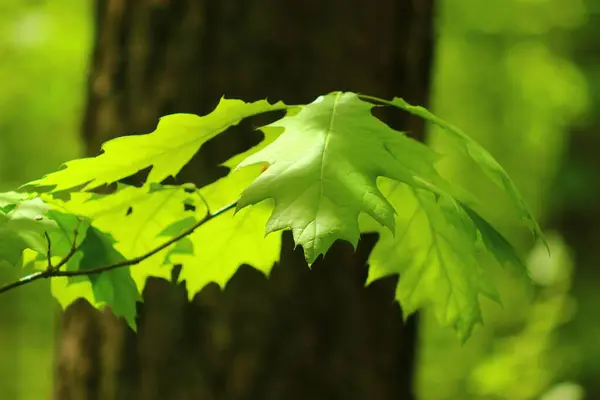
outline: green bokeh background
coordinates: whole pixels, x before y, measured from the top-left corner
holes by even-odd
[[[584,63],[577,55],[599,35],[600,4],[599,0],[440,0],[438,6],[438,39],[432,101],[433,111],[463,129],[491,151],[511,175],[542,222],[564,201],[582,202],[598,194],[600,185],[594,178],[599,172],[564,164],[564,155],[574,127],[591,135],[600,135],[592,129],[600,100],[600,54],[587,56]],[[507,399],[578,400],[600,391],[600,314],[594,314],[594,304],[600,304],[600,273],[582,285],[572,286],[575,274],[589,266],[574,265],[572,251],[566,246],[560,232],[548,231],[552,255],[537,247],[520,226],[506,199],[464,160],[448,156],[444,163],[444,173],[461,182],[488,203],[494,212],[487,216],[526,253],[538,289],[532,297],[516,278],[501,270],[496,273],[503,297],[503,307],[484,301],[485,328],[477,328],[472,339],[462,346],[451,331],[439,328],[432,316],[424,314],[417,387],[422,400],[469,399]],[[51,1],[4,1],[0,5],[0,190],[8,190],[58,167],[62,162],[80,155],[79,132],[85,98],[86,70],[92,43],[92,1],[55,0]],[[0,399],[47,399],[52,387],[52,362],[57,306],[49,295],[48,282],[39,282],[0,297]],[[443,153],[450,149],[437,130],[431,129],[431,143]],[[1,268],[0,280],[14,279],[20,272]]]

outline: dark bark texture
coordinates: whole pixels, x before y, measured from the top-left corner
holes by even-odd
[[[82,301],[71,306],[62,317],[54,399],[67,400],[259,399],[263,400],[298,399],[411,399],[417,334],[415,317],[403,325],[400,307],[393,300],[396,278],[384,279],[365,288],[366,260],[377,237],[363,236],[356,252],[346,243],[336,243],[326,257],[317,261],[310,271],[299,250],[293,251],[289,235],[285,235],[281,261],[268,279],[249,266],[242,267],[223,291],[211,284],[188,303],[184,285],[174,285],[160,279],[150,280],[144,292],[144,303],[139,305],[139,331],[136,336],[108,312],[99,313]],[[433,0],[311,0],[292,2],[271,0],[217,1],[187,0],[96,0],[96,44],[90,73],[88,106],[83,132],[90,154],[98,154],[100,143],[118,135],[151,132],[162,115],[177,112],[205,114],[213,110],[221,96],[249,101],[264,98],[295,104],[312,101],[317,95],[336,90],[363,92],[387,98],[399,94],[412,103],[427,104],[432,48]],[[227,172],[216,165],[261,138],[252,128],[265,121],[259,118],[241,125],[204,146],[176,181],[206,184]],[[422,139],[424,126],[420,120],[392,111],[380,115],[387,123]]]

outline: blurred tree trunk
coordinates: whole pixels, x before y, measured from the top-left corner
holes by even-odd
[[[210,284],[188,304],[184,285],[175,286],[159,279],[150,281],[144,292],[144,304],[139,307],[139,332],[137,336],[107,312],[99,313],[80,301],[64,312],[57,358],[55,398],[60,400],[163,399],[411,399],[417,337],[415,317],[403,325],[399,305],[393,302],[395,278],[379,281],[365,289],[366,260],[376,238],[365,235],[355,254],[347,243],[336,243],[328,256],[309,269],[286,234],[280,264],[276,266],[269,281],[250,267],[242,267],[224,291]],[[83,132],[90,154],[98,154],[100,143],[118,135],[151,132],[162,115],[177,112],[205,114],[213,109],[222,95],[249,101],[266,97],[294,104],[311,101],[317,96],[337,89],[364,92],[387,98],[399,95],[414,103],[426,105],[432,53],[433,0],[382,0],[371,2],[352,0],[311,0],[293,3],[273,0],[217,1],[169,0],[96,0],[96,44],[90,76],[88,105]],[[205,146],[177,180],[204,184],[227,172],[216,166],[230,155],[256,141],[260,136],[244,124],[232,132],[236,140],[218,138]],[[424,123],[407,115],[391,113],[381,118],[422,140]]]

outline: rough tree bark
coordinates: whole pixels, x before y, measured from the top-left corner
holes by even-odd
[[[355,254],[348,243],[336,243],[330,253],[310,270],[286,237],[281,259],[269,280],[248,266],[241,269],[223,292],[210,284],[188,304],[184,286],[175,286],[163,280],[152,280],[145,289],[137,336],[107,312],[99,313],[81,301],[70,307],[63,316],[57,359],[55,398],[60,400],[115,399],[400,399],[413,399],[412,386],[417,335],[415,317],[403,325],[399,306],[392,301],[395,279],[386,279],[364,288],[367,256],[376,238],[365,236]],[[427,104],[432,48],[433,0],[380,0],[373,2],[354,0],[310,0],[292,3],[274,0],[216,1],[185,0],[96,0],[96,42],[89,83],[89,97],[83,132],[90,154],[98,153],[100,143],[117,135],[152,132],[160,116],[175,112],[204,114],[212,110],[222,95],[232,98],[283,100],[291,104],[312,101],[316,95],[338,90],[365,92],[386,98],[399,94],[414,103]],[[240,125],[227,140],[217,139],[205,146],[177,180],[203,184],[225,173],[215,166],[232,153],[258,139],[247,124]],[[382,115],[388,123],[422,139],[423,122],[400,113]]]

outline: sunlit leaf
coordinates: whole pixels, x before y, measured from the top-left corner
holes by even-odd
[[[372,105],[359,99],[354,93],[331,93],[302,108],[296,115],[286,117],[268,126],[286,129],[274,142],[244,160],[237,168],[255,164],[268,164],[268,169],[261,175],[243,192],[239,202],[239,209],[270,199],[274,201],[274,210],[267,223],[267,232],[273,232],[283,229],[291,229],[296,243],[303,246],[307,261],[312,264],[320,254],[324,254],[336,239],[342,239],[356,245],[359,235],[358,216],[362,211],[389,229],[394,230],[394,209],[376,186],[377,177],[384,176],[409,184],[414,187],[441,192],[439,185],[446,184],[436,172],[432,164],[437,155],[428,148],[392,129],[371,114]]]
[[[202,145],[230,127],[237,124],[244,118],[271,111],[285,109],[284,103],[270,104],[265,100],[249,103],[239,100],[222,98],[215,110],[203,117],[192,114],[173,114],[161,118],[155,131],[149,134],[125,136],[108,141],[102,147],[103,153],[96,157],[74,160],[66,163],[63,169],[27,184],[35,186],[53,186],[54,191],[64,190],[84,185],[87,190],[128,177],[145,168],[152,167],[146,182],[160,182],[170,176],[174,176],[187,164]]]

